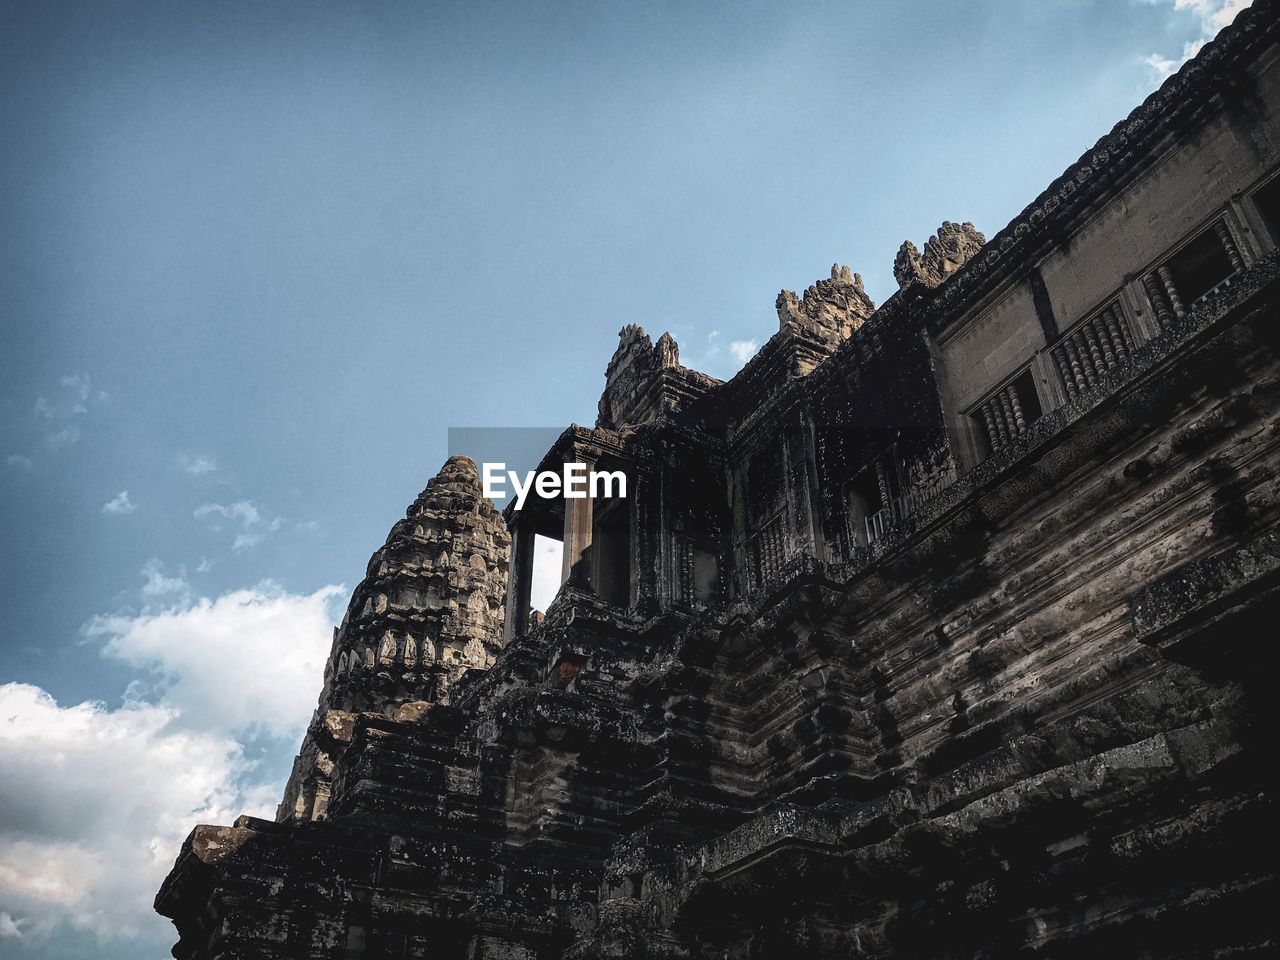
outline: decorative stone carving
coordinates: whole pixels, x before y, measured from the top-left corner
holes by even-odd
[[[987,240],[970,222],[959,224],[947,221],[942,224],[934,236],[927,240],[922,254],[910,241],[904,242],[895,259],[893,269],[894,275],[903,290],[918,284],[928,288],[937,287],[981,250]]]
[[[830,278],[818,281],[809,287],[799,299],[794,292],[785,289],[780,292],[775,303],[781,330],[792,330],[815,334],[821,339],[836,342],[848,337],[869,318],[876,308],[865,292],[861,275],[852,272],[849,266],[832,265]]]
[[[307,779],[326,780],[314,771],[314,759],[321,745],[337,756],[346,748],[324,732],[324,716],[331,711],[395,714],[401,703],[448,702],[450,685],[468,670],[488,668],[501,648],[502,616],[510,538],[496,509],[482,494],[477,467],[469,458],[456,456],[449,459],[390,532],[386,543],[369,559],[367,578],[354,590],[343,625],[337,630],[318,709],[305,737],[278,813],[279,817],[321,816],[324,807],[307,801]],[[431,636],[464,652],[443,665],[427,654],[419,659],[414,636]],[[466,560],[456,567],[449,560],[450,554]]]

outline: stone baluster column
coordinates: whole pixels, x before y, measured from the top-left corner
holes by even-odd
[[[507,587],[504,630],[504,645],[527,633],[531,609],[531,591],[533,572],[535,541],[533,531],[516,519],[514,523]]]
[[[1090,324],[1101,347],[1104,366],[1108,371],[1116,366],[1116,356],[1106,328],[1103,316],[1099,315],[1091,320]]]
[[[1015,418],[1009,396],[1009,392],[1007,388],[1000,391],[996,397],[997,409],[1005,428],[1007,436],[1010,441],[1015,440],[1019,435]]]
[[[1090,366],[1091,375],[1089,379],[1092,383],[1105,371],[1106,367],[1102,351],[1094,330],[1089,323],[1084,323],[1081,329],[1080,336],[1085,345]]]
[[[1124,360],[1128,354],[1128,347],[1124,334],[1124,321],[1118,305],[1113,305],[1106,313],[1105,317],[1108,334],[1112,342],[1114,353],[1118,360]]]
[[[1214,229],[1222,245],[1234,272],[1241,272],[1244,268],[1244,262],[1231,234],[1225,222],[1219,220],[1214,225]]]
[[[992,403],[989,401],[980,405],[979,409],[983,419],[987,432],[988,444],[993,452],[997,451],[1001,448],[1002,443],[993,418]]]
[[[1145,276],[1142,281],[1144,289],[1155,313],[1158,326],[1162,329],[1166,327],[1173,318],[1160,283],[1160,278],[1153,272]]]
[[[1076,341],[1076,334],[1072,334],[1063,341],[1063,349],[1068,359],[1075,385],[1078,392],[1083,392],[1088,388],[1089,384],[1085,376],[1085,372]]]
[[[589,588],[591,584],[590,567],[590,551],[592,539],[593,513],[593,501],[589,495],[579,498],[564,497],[564,520],[562,582],[570,582],[576,586]],[[596,463],[583,456],[576,455],[569,462],[584,463],[588,478]]]
[[[1169,266],[1165,265],[1158,268],[1157,273],[1162,284],[1169,303],[1175,316],[1180,319],[1186,315],[1186,310],[1175,285]]]
[[[1012,383],[1004,389],[1012,410],[1012,421],[1016,434],[1020,436],[1025,432],[1027,426],[1017,393]]]
[[[878,458],[875,462],[877,481],[882,503],[882,507],[885,511],[886,518],[891,516],[891,504],[892,491],[889,476],[883,458]]]

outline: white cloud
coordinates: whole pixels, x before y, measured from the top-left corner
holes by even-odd
[[[8,467],[15,469],[29,470],[34,466],[34,462],[30,458],[17,454],[7,456],[6,463]]]
[[[196,568],[196,573],[207,573],[212,569],[214,562],[209,560],[202,556]]]
[[[116,497],[104,504],[101,509],[101,512],[111,515],[122,515],[132,513],[137,509],[137,505],[131,501],[127,490],[123,490]]]
[[[1251,5],[1251,0],[1174,0],[1174,7],[1178,10],[1190,10],[1200,18],[1203,31],[1210,38],[1233,21],[1238,14]]]
[[[748,340],[734,341],[729,344],[729,350],[730,354],[737,363],[744,364],[753,357],[759,348],[758,342],[753,339]]]
[[[330,603],[345,593],[341,586],[328,586],[308,595],[289,594],[271,582],[159,611],[94,617],[85,627],[87,637],[106,640],[103,653],[146,671],[149,681],[134,686],[134,694],[180,713],[180,724],[204,731],[262,733],[277,736],[297,736],[305,726],[315,702],[332,637]]]
[[[81,432],[78,426],[72,425],[49,434],[45,438],[47,446],[52,450],[61,449],[75,445],[81,439]]]
[[[39,687],[10,683],[0,687],[0,808],[0,936],[39,940],[64,923],[106,939],[166,935],[167,922],[152,913],[151,901],[187,833],[197,822],[227,822],[241,812],[270,815],[276,787],[253,783],[241,746],[228,736],[174,728],[175,709],[132,702],[114,710],[92,701],[64,708]]]
[[[190,586],[186,578],[184,570],[180,566],[178,576],[166,576],[163,571],[164,565],[158,558],[150,558],[141,570],[141,575],[147,579],[141,590],[143,597],[157,597],[175,594],[183,597],[189,593]]]
[[[1189,12],[1198,18],[1202,37],[1185,44],[1180,57],[1176,59],[1156,53],[1150,55],[1142,61],[1150,69],[1155,80],[1162,81],[1199,52],[1201,48],[1223,28],[1231,23],[1239,13],[1251,5],[1251,0],[1143,0],[1150,5],[1171,5],[1175,11]]]
[[[200,456],[190,457],[184,455],[179,457],[179,466],[186,473],[198,476],[216,471],[216,461],[211,457]]]
[[[264,538],[265,534],[254,532],[243,532],[236,535],[232,544],[232,551],[235,553],[242,553],[258,545]]]
[[[193,516],[198,519],[210,517],[220,517],[229,521],[236,522],[244,526],[254,526],[262,521],[262,513],[253,502],[248,500],[240,500],[227,505],[216,503],[205,503],[194,511]]]
[[[107,399],[106,393],[99,391],[94,395],[91,379],[88,374],[73,374],[60,378],[62,391],[47,395],[38,396],[33,407],[33,415],[39,420],[47,421],[44,439],[46,446],[51,450],[64,449],[75,445],[81,438],[82,432],[77,420],[87,414],[92,403],[105,403]]]
[[[1179,65],[1179,62],[1172,59],[1155,54],[1150,54],[1143,62],[1150,68],[1157,79],[1162,80],[1172,74]]]
[[[281,529],[285,522],[283,517],[273,514],[262,505],[249,500],[241,500],[228,504],[206,503],[197,508],[192,515],[197,519],[214,519],[213,528],[215,532],[222,530],[222,524],[216,521],[226,521],[237,528],[232,544],[232,551],[242,553],[263,541],[267,535]]]
[[[91,379],[89,375],[85,374],[74,374],[61,378],[61,385],[70,390],[82,401],[88,400],[91,392]]]
[[[722,335],[720,330],[712,330],[707,336],[707,345],[704,353],[701,359],[702,364],[708,362],[715,358],[720,354],[722,347],[720,342]]]
[[[0,891],[0,937],[39,942],[63,925],[92,932],[102,940],[141,938],[138,943],[172,941],[171,926],[152,911],[151,901],[190,829],[197,823],[228,823],[241,813],[271,817],[283,784],[265,781],[245,755],[244,738],[254,736],[297,738],[306,724],[319,689],[332,635],[332,603],[346,592],[334,585],[303,595],[289,594],[271,583],[193,602],[186,598],[186,579],[166,575],[158,559],[144,565],[143,597],[180,596],[171,608],[95,618],[84,627],[87,638],[104,641],[102,654],[135,665],[145,678],[131,683],[120,708],[93,702],[61,707],[48,692],[29,684],[0,684]]]

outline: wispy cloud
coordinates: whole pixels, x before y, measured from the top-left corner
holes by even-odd
[[[250,532],[242,532],[236,535],[232,543],[232,551],[235,553],[242,553],[256,546],[265,539],[265,534],[258,531],[252,531]]]
[[[34,462],[28,457],[16,454],[6,457],[6,464],[9,468],[21,470],[29,470],[34,466]]]
[[[729,344],[729,352],[733,359],[740,365],[744,364],[754,356],[759,349],[759,343],[754,339],[734,341]]]
[[[92,387],[91,377],[87,374],[73,374],[61,378],[61,385],[70,390],[82,401],[88,400]]]
[[[1174,0],[1174,8],[1180,10],[1190,10],[1199,17],[1204,31],[1210,38],[1234,20],[1239,13],[1251,5],[1251,0]]]
[[[140,572],[146,581],[141,589],[142,595],[147,598],[154,598],[174,595],[181,597],[189,596],[190,588],[184,569],[180,567],[176,576],[165,575],[164,565],[159,559],[153,557],[147,561]]]
[[[32,415],[40,427],[45,448],[52,452],[68,449],[76,445],[83,435],[80,423],[92,405],[106,403],[108,399],[106,392],[93,390],[91,377],[87,374],[79,373],[63,376],[59,382],[61,389],[49,395],[42,394],[37,397],[32,407]]]
[[[262,513],[251,500],[241,500],[228,504],[224,504],[211,502],[203,504],[194,511],[193,516],[197,519],[217,517],[234,522],[246,527],[256,525],[262,522]]]
[[[231,545],[233,552],[242,553],[258,545],[270,534],[280,530],[286,518],[272,513],[263,505],[250,500],[240,500],[227,504],[212,502],[203,504],[194,511],[193,516],[197,519],[211,520],[215,532],[222,531],[224,524],[230,526],[236,532]]]
[[[137,509],[137,505],[131,501],[127,490],[123,490],[114,498],[104,504],[101,509],[102,513],[110,515],[120,515],[129,514],[133,512]]]
[[[213,457],[199,456],[191,456],[181,455],[179,459],[179,466],[186,473],[197,476],[203,475],[214,472],[217,468]]]
[[[81,431],[78,426],[70,425],[47,435],[45,439],[46,445],[50,450],[59,450],[75,445],[81,438]]]
[[[1193,15],[1198,19],[1201,35],[1198,39],[1185,43],[1180,55],[1176,57],[1155,53],[1150,54],[1143,61],[1157,82],[1163,81],[1188,60],[1195,56],[1208,41],[1213,39],[1221,29],[1231,23],[1240,12],[1250,6],[1252,0],[1142,0],[1150,6],[1170,6],[1175,12]]]
[[[1181,61],[1176,60],[1153,53],[1143,60],[1146,65],[1160,81],[1175,72]]]

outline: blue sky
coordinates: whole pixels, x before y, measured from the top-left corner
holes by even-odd
[[[921,244],[943,219],[969,220],[992,235],[1245,3],[1240,0],[993,0],[905,3],[58,3],[0,2],[0,493],[4,596],[0,611],[0,954],[36,958],[166,956],[172,930],[146,904],[190,823],[270,810],[315,699],[330,624],[388,529],[446,457],[448,427],[590,424],[619,327],[633,322],[677,337],[685,363],[726,378],[777,328],[772,302],[781,286],[801,291],[838,261],[859,270],[877,303],[893,292],[891,260],[903,239]]]

